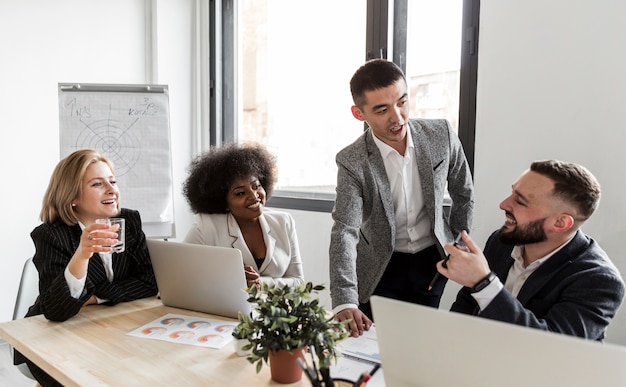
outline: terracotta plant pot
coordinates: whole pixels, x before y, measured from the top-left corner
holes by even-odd
[[[273,351],[269,353],[269,360],[271,372],[271,377],[275,382],[287,384],[299,381],[302,377],[302,370],[296,360],[299,357],[303,357],[304,348],[299,348],[294,350],[292,355],[287,350]]]

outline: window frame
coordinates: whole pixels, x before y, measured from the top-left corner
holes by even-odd
[[[210,89],[209,103],[210,113],[209,144],[215,146],[224,143],[237,141],[237,118],[235,93],[238,89],[238,81],[236,71],[238,58],[237,37],[238,0],[210,1],[209,17]],[[464,149],[472,175],[474,171],[474,162],[478,45],[480,0],[463,0],[462,41],[460,76],[459,123],[458,134]],[[381,57],[388,58],[389,0],[367,0],[366,60]],[[306,193],[275,189],[267,204],[270,207],[320,212],[331,212],[334,204],[334,194],[311,192]],[[406,72],[406,44],[408,0],[393,0],[393,20],[392,59],[402,70]]]

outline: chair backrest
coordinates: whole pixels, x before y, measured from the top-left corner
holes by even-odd
[[[20,319],[25,316],[30,306],[33,305],[39,294],[39,289],[38,285],[39,281],[38,272],[33,262],[32,257],[27,259],[24,264],[15,304],[13,316],[13,320]],[[25,363],[23,363],[16,366],[19,371],[25,376],[32,380],[36,380]],[[12,346],[8,347],[13,360],[14,352]]]
[[[38,285],[39,281],[38,272],[32,261],[32,257],[27,259],[24,264],[21,278],[13,314],[13,320],[23,318],[26,314],[30,306],[33,305],[39,293]]]

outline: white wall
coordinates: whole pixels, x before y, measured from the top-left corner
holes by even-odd
[[[626,274],[626,257],[622,252],[620,236],[624,234],[626,185],[621,182],[619,159],[626,133],[621,115],[626,95],[626,52],[626,25],[622,19],[626,12],[626,3],[609,0],[586,2],[523,0],[482,0],[481,7],[476,144],[476,218],[472,234],[483,245],[489,233],[501,225],[504,218],[497,205],[509,193],[511,184],[533,159],[556,158],[585,164],[600,179],[604,192],[600,209],[583,229],[598,240],[622,271]],[[109,0],[104,2],[73,0],[0,0],[0,53],[2,60],[0,101],[4,140],[0,142],[0,163],[4,166],[0,210],[11,223],[3,225],[0,240],[5,249],[0,255],[0,291],[6,295],[0,299],[0,321],[10,320],[22,263],[34,250],[28,233],[37,225],[41,200],[51,172],[59,158],[57,95],[57,82],[114,83],[144,83],[144,0]],[[169,84],[177,239],[183,238],[193,219],[179,190],[192,152],[190,106],[191,80],[189,60],[193,38],[193,0],[158,0],[158,83]],[[307,280],[328,285],[328,247],[331,222],[330,214],[294,210]],[[626,344],[626,315],[621,312],[609,331],[609,341]],[[441,307],[448,307],[458,287],[449,284]]]
[[[488,235],[503,223],[504,217],[498,205],[510,192],[510,185],[529,165],[532,160],[553,158],[580,163],[590,169],[602,184],[603,192],[600,207],[582,229],[600,243],[624,275],[626,271],[626,256],[624,252],[624,232],[626,228],[626,189],[620,163],[626,137],[625,122],[623,117],[626,98],[626,33],[626,2],[609,0],[591,1],[543,0],[517,0],[513,1],[483,0],[481,4],[479,51],[476,140],[475,184],[477,196],[474,236],[484,243]],[[626,307],[622,309],[608,331],[608,341],[626,344]]]
[[[130,84],[147,82],[145,68],[145,0],[115,0],[101,1],[61,0],[57,1],[35,0],[12,1],[0,0],[0,86],[0,111],[3,139],[0,143],[0,164],[3,168],[2,191],[0,198],[0,211],[11,222],[5,222],[0,233],[0,245],[5,246],[0,254],[0,290],[4,296],[0,298],[0,322],[11,319],[21,270],[24,260],[35,252],[29,235],[33,228],[40,224],[39,213],[44,192],[53,169],[59,159],[59,139],[57,83],[64,82]],[[169,84],[174,183],[179,187],[186,176],[186,169],[191,156],[190,124],[191,72],[190,57],[192,38],[192,0],[162,0],[158,2],[159,71],[157,83]],[[179,188],[174,188],[175,212],[178,235],[189,227],[191,216]]]

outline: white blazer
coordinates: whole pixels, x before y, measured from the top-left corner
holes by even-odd
[[[290,214],[265,208],[260,218],[261,226],[266,247],[266,255],[262,266],[258,268],[250,251],[246,244],[237,221],[231,214],[196,214],[196,220],[193,226],[186,235],[184,242],[189,243],[210,245],[235,248],[241,251],[244,263],[251,266],[261,274],[261,281],[270,285],[281,287],[285,285],[295,286],[304,283],[302,264],[294,221]]]

